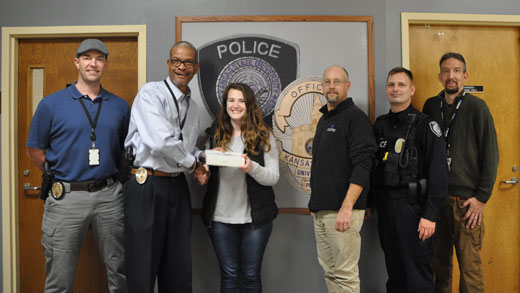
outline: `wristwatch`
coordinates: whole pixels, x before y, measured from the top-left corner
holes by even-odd
[[[205,164],[206,162],[205,151],[203,151],[198,155],[197,159],[199,163]]]

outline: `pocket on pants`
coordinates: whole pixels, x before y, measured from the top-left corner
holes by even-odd
[[[52,257],[53,238],[56,228],[51,226],[46,219],[46,217],[44,217],[42,223],[42,236],[41,243],[44,249],[44,253],[46,257]]]
[[[417,260],[422,263],[427,264],[431,263],[433,255],[433,240],[431,236],[430,238],[429,238],[425,240],[418,239],[418,247],[419,251],[418,252],[418,256],[422,256]]]
[[[473,229],[472,230],[470,229],[472,236],[472,243],[474,246],[481,247],[483,239],[484,233],[484,226],[483,221],[480,226],[477,226]]]

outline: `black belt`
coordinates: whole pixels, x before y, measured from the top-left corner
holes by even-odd
[[[95,192],[100,190],[112,184],[117,181],[117,177],[118,176],[115,175],[102,179],[93,180],[77,182],[64,182],[70,184],[70,191],[82,191]]]

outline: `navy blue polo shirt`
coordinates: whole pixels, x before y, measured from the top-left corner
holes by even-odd
[[[65,181],[82,181],[105,178],[114,175],[118,172],[118,168],[124,146],[124,140],[128,130],[130,111],[128,103],[123,99],[101,88],[99,95],[92,101],[88,96],[84,96],[79,92],[75,84],[46,97],[40,102],[31,123],[28,140],[25,146],[46,150],[46,158],[55,174],[55,178]],[[90,138],[91,128],[88,118],[78,99],[82,99],[94,122],[101,99],[103,100],[101,110],[95,131],[96,137],[95,146],[99,149],[100,157],[100,164],[96,166],[89,166],[88,157],[92,142]]]

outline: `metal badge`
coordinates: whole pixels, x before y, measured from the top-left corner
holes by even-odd
[[[148,174],[146,169],[142,167],[141,167],[137,169],[135,173],[135,177],[137,182],[142,185],[143,184],[146,182]]]
[[[395,152],[399,154],[400,152],[401,154],[403,143],[404,145],[405,139],[401,138],[400,138],[398,140],[397,138],[394,148]]]
[[[57,200],[62,198],[62,196],[64,193],[64,187],[62,182],[54,182],[52,185],[51,190],[51,194],[53,197],[53,198]]]

